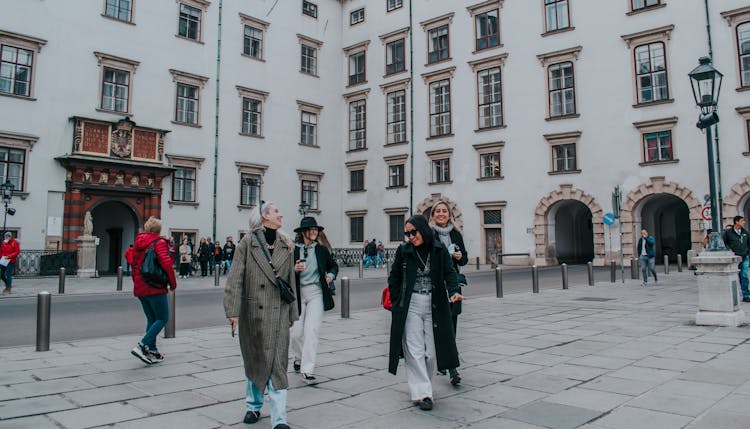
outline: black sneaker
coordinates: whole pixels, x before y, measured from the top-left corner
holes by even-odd
[[[163,361],[164,360],[164,356],[157,351],[149,351],[149,359],[150,357],[153,363],[158,363]]]
[[[421,400],[417,402],[418,407],[422,410],[428,411],[433,409],[433,402],[431,398],[427,397],[426,397]]]
[[[303,373],[302,376],[303,380],[305,383],[310,384],[316,382],[317,378],[310,374]]]
[[[455,374],[451,376],[450,381],[451,385],[456,386],[460,384],[462,380],[459,374],[457,373],[455,373]]]
[[[273,429],[290,429],[290,428],[287,424],[283,423],[281,424],[275,425]]]
[[[251,410],[247,411],[244,417],[243,422],[247,424],[252,424],[256,423],[259,420],[260,416],[260,412],[258,411],[254,411]]]
[[[148,347],[144,345],[139,343],[138,345],[131,350],[131,354],[138,358],[145,363],[149,365],[155,363],[149,356],[149,352]]]
[[[293,368],[295,373],[299,373],[301,368],[301,363],[300,361],[295,359],[293,363]]]

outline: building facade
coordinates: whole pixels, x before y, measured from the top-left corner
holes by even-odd
[[[100,272],[116,270],[129,243],[149,215],[162,217],[165,235],[236,239],[246,231],[249,212],[261,199],[278,203],[289,231],[298,221],[300,203],[321,219],[335,247],[360,247],[363,240],[377,238],[391,248],[403,240],[403,222],[412,213],[427,213],[438,198],[448,199],[463,231],[469,255],[490,263],[503,253],[508,263],[606,262],[622,244],[626,258],[632,256],[639,229],[647,228],[657,237],[657,254],[675,256],[700,247],[706,229],[708,181],[705,136],[694,126],[698,115],[687,74],[709,50],[704,0],[537,0],[533,1],[283,0],[181,0],[161,2],[117,0],[59,2],[12,0],[0,16],[2,67],[0,75],[0,147],[3,178],[15,184],[13,205],[18,213],[6,222],[27,248],[75,248],[87,210],[93,215],[94,235],[100,238],[97,261]],[[712,2],[708,11],[714,66],[724,73],[718,123],[723,219],[750,212],[750,7],[742,0]],[[621,225],[606,226],[602,217],[612,209],[611,194],[617,185],[622,191]]]

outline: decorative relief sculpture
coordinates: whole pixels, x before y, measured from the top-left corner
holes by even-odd
[[[86,236],[91,236],[93,231],[93,219],[91,214],[90,211],[86,211],[84,219],[84,226],[83,235]]]
[[[133,130],[135,123],[126,118],[116,123],[116,129],[112,132],[111,149],[112,155],[122,158],[130,158],[132,150],[132,142]]]
[[[102,171],[100,174],[99,179],[99,183],[103,184],[107,184],[109,179],[108,172],[106,171]]]

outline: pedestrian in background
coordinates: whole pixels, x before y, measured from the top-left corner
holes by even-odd
[[[383,241],[379,241],[377,245],[377,257],[378,263],[381,267],[385,265],[385,248],[382,242]]]
[[[168,242],[165,238],[159,236],[162,226],[160,219],[151,216],[144,225],[144,232],[139,233],[136,237],[135,242],[133,273],[132,277],[134,285],[133,292],[140,302],[147,321],[145,334],[136,346],[131,350],[131,354],[148,364],[158,363],[164,361],[164,356],[157,351],[156,338],[168,321],[169,315],[169,307],[167,295],[169,289],[174,290],[177,286],[173,268],[173,262],[169,256]],[[152,247],[158,258],[158,263],[167,275],[168,283],[163,285],[151,285],[145,282],[141,275],[141,268],[146,252]]]
[[[224,253],[225,269],[225,273],[227,273],[231,267],[233,259],[236,246],[233,242],[233,237],[229,236],[226,238],[226,242],[223,248]]]
[[[296,282],[297,286],[297,309],[299,313],[299,320],[292,329],[291,336],[291,353],[295,372],[301,372],[303,381],[309,384],[317,381],[314,372],[318,343],[318,335],[324,312],[334,308],[334,302],[328,285],[336,278],[338,271],[338,266],[325,246],[318,243],[319,234],[324,228],[318,225],[314,217],[304,217],[301,221],[300,226],[293,231],[296,233],[294,253]]]
[[[192,261],[192,253],[190,245],[188,243],[188,238],[183,236],[182,244],[179,248],[180,266],[179,271],[180,279],[188,277],[190,270],[190,265]]]
[[[133,255],[134,249],[132,243],[126,250],[124,255],[126,262],[127,267],[126,274],[129,275],[131,274],[133,261]]]
[[[250,232],[242,238],[236,248],[236,254],[226,282],[224,304],[225,314],[231,323],[232,335],[238,327],[240,346],[247,380],[246,391],[246,413],[242,422],[248,424],[257,423],[267,390],[270,403],[271,421],[273,429],[289,429],[286,417],[286,406],[288,382],[287,375],[290,329],[298,318],[297,305],[282,300],[280,292],[276,286],[277,277],[283,279],[294,289],[296,285],[291,241],[278,230],[282,225],[282,216],[276,205],[268,201],[252,211],[250,221]]]
[[[637,245],[637,249],[639,256],[639,261],[641,266],[643,281],[642,286],[647,286],[648,282],[648,272],[650,271],[654,278],[654,283],[658,282],[657,274],[655,268],[655,251],[654,249],[655,241],[653,237],[649,235],[648,231],[644,228],[641,232],[641,237],[638,241]]]
[[[750,302],[750,292],[748,286],[748,273],[750,266],[750,248],[748,245],[748,233],[745,229],[745,219],[741,216],[735,216],[733,219],[733,226],[725,231],[724,238],[726,244],[735,254],[741,258],[738,267],[738,274],[743,297],[743,302]]]
[[[209,243],[205,237],[201,237],[200,242],[197,253],[198,261],[200,265],[201,277],[207,276],[209,261],[210,254],[212,250]]]
[[[2,294],[12,294],[12,278],[16,264],[18,255],[20,254],[20,243],[15,239],[10,231],[6,231],[4,234],[4,239],[0,248],[0,277],[6,283]]]
[[[374,237],[372,241],[367,244],[366,249],[366,253],[367,257],[365,261],[365,265],[364,268],[368,268],[372,264],[376,269],[378,266],[378,257],[377,259],[378,254],[376,240]]]
[[[220,269],[224,259],[223,250],[219,241],[215,241],[211,254],[211,266],[219,271],[219,275],[221,273]],[[211,274],[213,275],[213,269]]]

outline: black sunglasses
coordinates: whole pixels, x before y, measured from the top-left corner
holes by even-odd
[[[404,233],[406,237],[417,236],[415,235],[419,232],[416,230],[413,230],[409,231],[405,231]]]

